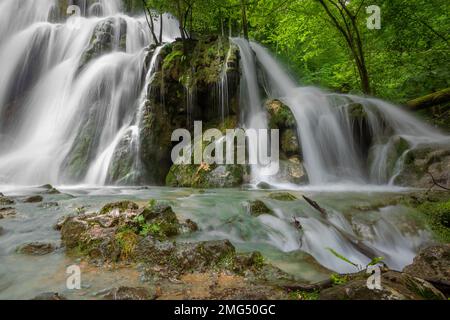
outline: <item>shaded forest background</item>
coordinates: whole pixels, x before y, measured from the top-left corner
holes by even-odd
[[[370,94],[399,103],[405,103],[410,100],[450,87],[450,56],[449,45],[450,17],[450,1],[433,0],[231,0],[127,0],[126,4],[128,11],[142,11],[144,5],[152,9],[146,11],[156,19],[161,12],[171,12],[181,23],[180,37],[188,39],[214,34],[228,36],[244,36],[262,43],[278,56],[303,85],[315,85],[343,93]],[[381,8],[381,30],[368,30],[367,20],[370,16],[365,7],[375,4]]]

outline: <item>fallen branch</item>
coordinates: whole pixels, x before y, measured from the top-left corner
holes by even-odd
[[[407,106],[412,110],[415,111],[424,109],[442,104],[449,102],[450,102],[450,88],[445,89],[428,95],[423,97],[420,97],[411,101],[407,102]]]
[[[450,189],[438,183],[435,178],[432,174],[431,172],[427,172],[427,174],[431,177],[433,185],[430,188],[427,192],[427,193],[435,186],[436,186],[445,190],[450,191]]]
[[[320,207],[320,205],[316,202],[309,198],[305,196],[302,197],[315,209],[321,213],[324,217],[325,219],[327,216],[327,212],[324,208]]]
[[[368,257],[371,258],[379,256],[386,256],[383,252],[373,249],[366,245],[359,239],[357,239],[354,235],[350,234],[344,230],[334,225],[327,220],[328,212],[317,203],[313,200],[303,195],[304,200],[309,204],[315,209],[320,212],[328,225],[333,228],[337,230],[343,238],[347,240],[355,249],[363,254]]]

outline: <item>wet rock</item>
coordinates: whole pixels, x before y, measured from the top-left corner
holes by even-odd
[[[266,108],[269,114],[269,127],[276,129],[295,129],[296,125],[296,120],[289,107],[284,104],[278,100],[270,100],[266,102]]]
[[[263,190],[267,190],[274,189],[275,187],[266,182],[259,182],[256,187],[259,189]]]
[[[448,174],[450,171],[450,148],[420,148],[418,149],[410,150],[406,155],[403,168],[395,180],[396,184],[412,187],[423,188],[431,188],[434,184],[433,179],[440,185],[450,189],[450,175]],[[440,188],[434,185],[434,187],[437,191]]]
[[[279,180],[296,184],[304,184],[308,182],[308,178],[303,162],[299,156],[293,156],[285,160],[280,160],[279,164],[280,164],[279,172],[277,173],[277,177]]]
[[[0,236],[4,235],[6,233],[5,229],[1,226],[0,227]]]
[[[243,165],[207,165],[204,164],[200,165],[173,165],[170,170],[166,178],[166,185],[174,187],[212,188],[229,188],[241,186],[246,181],[246,177],[248,173],[248,167]]]
[[[130,211],[136,210],[140,207],[135,203],[130,201],[122,201],[118,202],[107,204],[100,210],[100,215],[111,213],[111,212],[116,210],[120,213],[122,213],[129,210]]]
[[[57,222],[54,224],[53,229],[59,231],[60,231],[63,225],[71,216],[64,216],[59,218],[58,218]]]
[[[45,209],[54,208],[55,208],[59,206],[60,205],[56,202],[45,202],[43,203],[38,206]]]
[[[0,206],[11,205],[15,203],[15,201],[14,200],[9,198],[2,195],[0,195]]]
[[[50,184],[46,184],[46,185],[41,186],[38,188],[45,189],[44,194],[58,194],[62,193],[51,185]]]
[[[448,295],[450,294],[450,244],[444,244],[426,248],[420,251],[418,255],[414,259],[413,263],[405,267],[403,271],[411,276],[423,279],[431,283],[443,292]]]
[[[286,192],[276,192],[278,193],[273,193],[269,194],[269,198],[272,199],[280,201],[295,201],[299,199],[290,193]]]
[[[64,221],[60,221],[61,237],[64,245],[71,251],[101,261],[111,261],[132,259],[137,243],[144,237],[150,236],[160,240],[164,240],[168,238],[179,234],[182,227],[171,207],[163,205],[153,204],[143,208],[139,209],[138,205],[129,201],[123,201],[105,205],[98,213],[86,214],[73,217],[67,217]]]
[[[195,232],[199,230],[197,223],[196,223],[190,219],[188,219],[181,223],[181,228],[180,233],[190,233]]]
[[[299,155],[301,149],[296,130],[292,129],[288,129],[283,131],[280,137],[280,144],[281,150],[284,154],[288,156]]]
[[[347,283],[323,290],[318,297],[322,300],[442,300],[446,297],[431,284],[424,280],[416,278],[404,273],[393,271],[389,271],[381,274],[381,290],[372,290],[367,287],[367,279],[369,275],[364,272],[350,277],[350,279]]]
[[[49,301],[67,300],[68,299],[64,296],[59,294],[60,293],[48,292],[49,293],[44,293],[40,294],[31,300]]]
[[[116,47],[124,51],[126,48],[126,35],[127,25],[124,19],[117,20],[113,18],[109,18],[102,21],[95,27],[89,46],[83,54],[80,64],[80,70],[91,61],[105,53],[110,52]]]
[[[255,200],[253,201],[249,201],[247,204],[247,210],[251,215],[256,217],[262,215],[262,214],[266,214],[273,215],[273,211],[267,207],[267,206],[263,201],[259,200]]]
[[[31,196],[23,200],[25,201],[22,202],[29,203],[38,203],[43,201],[43,197],[39,195],[34,195],[36,196]]]
[[[14,208],[10,207],[6,207],[4,208],[0,208],[0,219],[8,218],[16,215],[16,210]]]
[[[25,244],[19,247],[18,247],[16,251],[21,254],[39,256],[46,255],[55,251],[57,248],[54,244],[48,243],[35,242],[31,243]]]
[[[106,295],[105,293],[104,299],[109,300],[155,300],[156,296],[155,292],[151,293],[148,289],[141,287],[134,288],[130,287],[120,287],[118,288],[114,288],[110,290]]]

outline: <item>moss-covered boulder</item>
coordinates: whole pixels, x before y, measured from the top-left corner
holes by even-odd
[[[13,199],[6,197],[2,194],[1,196],[0,194],[0,206],[5,206],[14,204],[16,202]]]
[[[58,248],[55,244],[51,243],[35,242],[31,242],[33,243],[29,243],[19,246],[16,250],[16,252],[21,254],[28,255],[40,256],[49,254],[53,252]]]
[[[192,222],[187,223],[187,227],[180,223],[176,215],[169,206],[153,204],[153,203],[141,208],[135,203],[130,201],[123,201],[105,205],[98,213],[84,214],[67,218],[60,222],[61,237],[63,243],[70,253],[87,257],[101,262],[106,261],[118,261],[132,259],[137,243],[143,238],[148,236],[158,240],[165,240],[179,234],[183,228],[190,231]]]
[[[265,214],[273,215],[273,211],[269,208],[267,206],[263,201],[259,200],[252,200],[254,201],[249,201],[246,205],[247,210],[251,215],[256,217]]]
[[[410,150],[405,157],[402,169],[394,182],[399,185],[422,188],[429,188],[433,186],[439,188],[436,183],[447,188],[450,188],[450,148],[440,147],[427,147],[425,148],[418,148]]]
[[[39,195],[33,195],[35,196],[31,196],[24,199],[23,202],[28,203],[38,203],[43,201],[43,197]]]
[[[296,120],[289,107],[284,104],[279,100],[268,100],[266,103],[266,108],[268,112],[269,116],[269,127],[273,129],[296,129]]]
[[[244,183],[249,172],[248,166],[244,165],[209,165],[204,164],[200,165],[173,165],[170,170],[166,178],[166,186],[179,187],[208,188],[225,188],[238,187]]]
[[[295,155],[288,158],[281,158],[279,162],[279,170],[276,176],[279,181],[289,182],[296,184],[305,184],[309,181],[307,173],[302,160],[300,156]]]

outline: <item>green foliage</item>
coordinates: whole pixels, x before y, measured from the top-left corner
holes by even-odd
[[[446,243],[450,242],[450,200],[446,201],[438,202],[426,202],[419,206],[418,208],[425,216],[428,224],[435,233],[438,238],[442,241]]]
[[[346,275],[332,274],[330,277],[330,279],[334,285],[342,285],[347,283],[348,281],[348,276]]]
[[[126,260],[126,259],[130,258],[134,251],[136,247],[138,241],[138,237],[134,231],[135,230],[129,229],[124,229],[116,234],[115,239],[120,249],[122,259]]]
[[[289,293],[289,299],[294,300],[319,300],[319,291],[308,292],[304,291],[293,291]]]
[[[345,262],[357,268],[359,268],[359,266],[355,263],[351,261],[331,248],[325,248],[329,251],[336,257]]]

